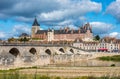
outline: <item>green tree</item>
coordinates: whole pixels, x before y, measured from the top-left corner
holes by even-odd
[[[99,41],[100,40],[100,36],[98,35],[97,34],[94,38],[94,40]]]
[[[8,42],[11,42],[16,40],[13,36],[12,38],[8,38]]]
[[[23,37],[25,38],[20,38],[19,41],[24,42],[30,41],[29,40],[29,38]]]

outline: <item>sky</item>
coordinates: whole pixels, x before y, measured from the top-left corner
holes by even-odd
[[[120,38],[120,0],[0,0],[0,39],[6,39],[12,37],[17,37],[22,33],[26,33],[30,34],[31,32],[31,28],[35,17],[37,18],[41,29],[46,29],[51,28],[58,29],[66,27],[66,26],[71,28],[72,29],[77,29],[87,23],[90,23],[91,27],[92,25],[93,34],[95,35],[99,35],[102,37],[108,36],[113,37]]]

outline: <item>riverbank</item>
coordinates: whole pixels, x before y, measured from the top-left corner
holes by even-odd
[[[53,76],[58,76],[71,77],[86,76],[98,76],[96,77],[105,76],[120,76],[120,67],[42,67],[44,68],[32,69],[27,69],[19,70],[20,73],[27,74],[25,73],[30,74],[34,74],[35,73],[44,75]]]
[[[0,79],[120,79],[120,76],[116,77],[104,76],[100,77],[88,76],[72,77],[64,77],[54,76],[40,75],[36,74],[30,75],[23,75],[22,73],[22,75],[18,73],[13,73],[11,74],[0,74]]]
[[[33,78],[35,75],[36,77],[39,76],[37,77],[43,76],[50,77],[48,78],[41,78],[43,79],[56,79],[56,77],[61,77],[58,79],[65,79],[63,78],[71,79],[69,78],[74,79],[88,79],[90,78],[86,78],[89,77],[95,77],[90,79],[94,79],[105,79],[101,77],[117,77],[119,77],[114,79],[119,79],[120,79],[120,67],[33,67],[31,68],[21,68],[12,70],[2,71],[0,73],[1,76],[0,77],[5,77],[6,74],[9,74],[8,77],[12,75],[12,76],[15,76],[16,75],[20,77],[22,76],[26,78],[22,78],[23,79],[41,79],[39,78]],[[7,79],[11,79],[11,78],[6,78]],[[31,77],[32,78],[29,78],[26,77]],[[85,78],[81,78],[83,77],[87,77]],[[4,79],[2,78],[0,78],[0,79]],[[21,78],[19,78],[18,79],[22,79]],[[109,79],[110,79],[110,78],[106,78]],[[12,78],[13,79],[14,79],[13,77]],[[15,79],[16,79],[17,79],[16,77]],[[15,73],[16,72],[18,73]],[[13,73],[15,74],[12,74]],[[113,79],[115,78],[112,78]]]

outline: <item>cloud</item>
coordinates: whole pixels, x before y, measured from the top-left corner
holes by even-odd
[[[111,14],[112,15],[120,22],[120,0],[117,0],[113,2],[107,7],[106,12],[107,13]]]
[[[57,24],[62,26],[63,24],[63,26],[73,24],[74,20],[70,19],[69,20],[65,20],[61,22],[60,22]]]
[[[57,10],[55,9],[59,8],[59,3],[55,0],[50,1],[52,0],[28,0],[30,1],[22,0],[14,0],[16,1],[12,0],[8,1],[9,0],[1,0],[0,3],[0,9],[1,13],[12,16],[14,15],[15,16],[21,16],[28,17],[32,17],[38,14],[38,13],[47,12],[54,10]],[[48,6],[49,5],[49,7],[45,7]]]
[[[18,20],[25,21],[31,21],[27,19],[30,19],[34,17],[34,16],[38,16],[39,20],[43,22],[44,21],[57,21],[55,20],[61,21],[62,19],[62,21],[67,19],[68,18],[75,18],[75,19],[81,16],[82,15],[84,15],[89,12],[100,12],[102,8],[102,4],[100,3],[95,2],[88,0],[62,0],[64,1],[58,0],[29,0],[30,1],[22,0],[14,0],[16,1],[11,0],[9,1],[5,0],[1,0],[0,3],[0,10],[1,14],[0,15],[2,15],[7,16],[4,18],[8,18],[10,17],[15,18],[13,19],[20,21]]]
[[[14,36],[18,36],[22,33],[25,33],[30,34],[31,28],[30,29],[28,25],[15,25],[13,28],[13,34]]]
[[[6,36],[4,32],[0,32],[0,38],[5,38]]]
[[[73,25],[69,25],[67,26],[71,29],[78,29],[78,27]]]
[[[91,24],[93,31],[95,34],[104,34],[109,32],[113,29],[113,25],[111,24],[106,23],[102,22],[92,22],[89,24]]]
[[[56,10],[49,12],[44,12],[39,15],[41,21],[42,20],[49,20],[47,21],[54,20],[52,21],[56,20],[54,21],[59,20],[64,20],[70,18],[68,19],[75,18],[75,19],[78,18],[80,16],[84,15],[89,12],[100,12],[101,10],[102,5],[99,3],[91,2],[90,0],[84,1],[83,0],[79,1],[73,2],[69,0],[65,0],[64,5],[63,4],[60,0],[61,7],[62,5],[63,7],[57,10]]]
[[[8,33],[6,32],[0,31],[0,39],[6,39],[10,37],[13,37],[13,34],[12,33]]]
[[[59,25],[61,26],[54,26],[54,29],[63,29],[67,27],[70,29],[78,29],[78,27],[73,25],[74,24],[68,24],[70,25],[63,26]]]
[[[18,0],[13,1],[15,0],[8,0],[10,1],[6,0],[0,0],[0,10],[6,10],[4,9],[12,8],[15,4],[16,2],[17,4]]]
[[[120,38],[120,33],[118,32],[113,32],[108,35],[111,37],[113,37]]]
[[[7,39],[13,37],[19,37],[20,34],[25,33],[30,34],[31,33],[31,29],[27,24],[23,24],[19,25],[18,24],[14,26],[11,31],[7,32],[0,31],[0,39]]]
[[[20,22],[24,21],[25,22],[29,22],[34,20],[32,18],[28,18],[21,16],[17,17],[15,17],[16,20]]]

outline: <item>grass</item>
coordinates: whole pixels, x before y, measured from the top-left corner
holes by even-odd
[[[99,77],[88,76],[78,77],[69,78],[61,77],[54,77],[56,76],[52,77],[54,76],[41,75],[35,74],[31,75],[19,74],[19,72],[16,72],[12,73],[6,73],[0,74],[0,79],[120,79],[120,77],[111,77],[107,76]]]
[[[112,77],[108,76],[96,77],[92,76],[88,76],[74,77],[70,77],[72,78],[68,77],[69,78],[65,77],[53,76],[44,75],[38,74],[37,75],[37,71],[35,74],[25,74],[19,73],[19,70],[24,69],[33,69],[37,67],[29,67],[27,68],[21,68],[6,70],[4,70],[0,72],[0,79],[120,79],[120,76],[117,76],[113,75]]]
[[[100,60],[107,61],[115,61],[120,62],[120,55],[115,55],[113,56],[105,56],[97,58]]]
[[[37,69],[37,67],[35,66],[33,67],[25,67],[13,69],[7,70],[0,70],[0,79],[120,79],[120,76],[115,76],[114,74],[111,78],[111,76],[104,76],[100,77],[88,76],[74,77],[67,77],[69,78],[65,77],[53,76],[45,75],[37,74],[37,72],[34,74],[25,74],[19,73],[19,70],[26,69]]]
[[[9,72],[13,72],[24,69],[37,69],[37,66],[32,66],[34,67],[23,67],[14,69],[4,70],[0,70],[0,73]]]

